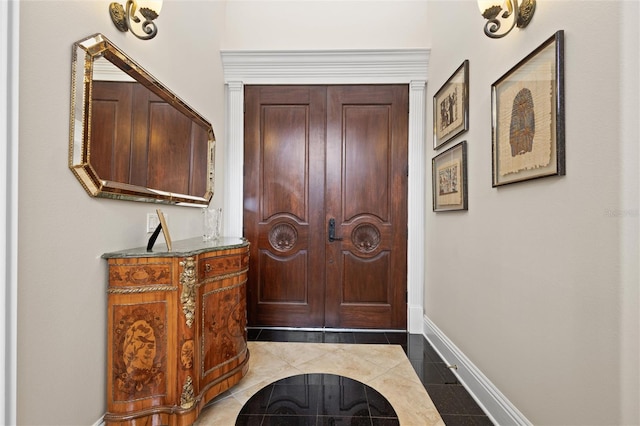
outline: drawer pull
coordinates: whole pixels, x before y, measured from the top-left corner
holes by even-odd
[[[212,269],[211,265],[208,263],[206,263],[205,266],[205,272],[210,272]]]

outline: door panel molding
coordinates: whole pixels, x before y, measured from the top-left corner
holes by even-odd
[[[264,106],[261,111],[264,133],[260,143],[261,156],[263,163],[260,167],[261,173],[260,180],[261,192],[268,196],[261,199],[260,220],[264,221],[280,212],[288,212],[302,221],[308,221],[308,183],[305,178],[309,160],[308,155],[310,149],[307,134],[309,127],[309,113],[307,105],[290,105],[285,107],[279,106]],[[268,148],[276,143],[286,148],[287,156],[277,155],[276,151]]]
[[[244,84],[381,84],[400,83],[409,85],[409,133],[408,210],[407,280],[408,298],[408,331],[412,333],[422,333],[424,273],[424,260],[425,175],[426,109],[425,90],[430,53],[428,49],[384,49],[376,50],[278,51],[221,51],[227,102],[225,160],[225,177],[224,200],[225,218],[224,231],[226,235],[242,235],[243,200]]]
[[[390,211],[388,209],[391,197],[391,172],[392,161],[390,157],[391,149],[391,128],[392,118],[390,105],[384,105],[374,106],[350,105],[344,107],[341,133],[343,133],[341,151],[343,155],[343,164],[342,168],[344,175],[342,179],[344,187],[343,200],[342,204],[345,209],[342,213],[344,220],[348,221],[354,218],[367,207],[369,212],[384,220],[389,220]],[[369,140],[371,135],[378,135],[378,142],[370,142],[371,149],[361,150],[350,141]],[[376,187],[376,191],[362,191],[363,187],[383,174],[386,178],[377,180],[383,180],[387,184]],[[372,204],[385,208],[376,212],[370,210]],[[375,202],[383,198],[386,202]]]

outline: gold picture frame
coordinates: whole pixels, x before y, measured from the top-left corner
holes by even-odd
[[[435,150],[439,148],[460,134],[468,130],[469,126],[469,60],[465,60],[457,69],[439,90],[435,94],[433,100],[433,133],[434,138],[433,146]]]
[[[172,244],[170,235],[169,231],[165,217],[163,213],[160,209],[156,209],[156,212],[158,216],[161,226],[163,234],[167,247],[167,251],[171,252],[172,250]]]
[[[468,210],[467,171],[467,141],[462,141],[438,155],[432,159],[432,181],[433,211],[437,212],[461,210]]]
[[[565,174],[564,64],[564,32],[559,30],[493,84],[491,89],[492,103],[492,187],[549,176]]]

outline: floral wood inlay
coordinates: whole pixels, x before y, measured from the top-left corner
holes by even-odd
[[[165,395],[166,389],[166,305],[163,301],[142,306],[116,305],[114,311],[114,321],[113,372],[114,385],[113,396],[114,401],[125,401]]]
[[[231,256],[226,256],[215,258],[207,258],[203,263],[203,269],[205,276],[217,275],[222,274],[227,272],[236,271],[242,267],[242,261],[241,257],[237,255]]]
[[[128,264],[126,265],[112,265],[109,269],[109,275],[111,286],[126,285],[144,285],[153,284],[157,285],[162,284],[167,285],[171,284],[171,264],[150,264],[144,265]]]
[[[201,348],[201,369],[203,377],[222,366],[235,360],[244,355],[246,347],[244,336],[246,325],[245,307],[246,303],[246,295],[242,288],[246,285],[246,279],[239,283],[229,287],[218,289],[205,293],[202,302],[202,320],[203,338]]]
[[[184,370],[188,370],[193,367],[194,359],[194,339],[190,339],[185,341],[182,345],[180,355],[181,365]]]
[[[351,237],[353,245],[360,251],[364,253],[370,253],[376,250],[380,243],[381,238],[379,230],[374,225],[365,223],[356,226],[352,232]]]
[[[268,238],[271,245],[275,250],[282,251],[287,251],[292,249],[297,241],[298,237],[296,229],[291,225],[287,223],[278,223],[270,230]]]
[[[196,273],[195,275],[196,264],[193,257],[187,257],[185,260],[180,262],[180,266],[182,266],[183,270],[180,275],[180,282],[182,286],[181,301],[186,320],[186,324],[190,329],[195,318],[195,295]]]

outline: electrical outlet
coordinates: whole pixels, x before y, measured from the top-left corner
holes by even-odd
[[[159,219],[157,214],[155,213],[147,213],[147,223],[146,232],[149,233],[153,233],[159,224]]]

